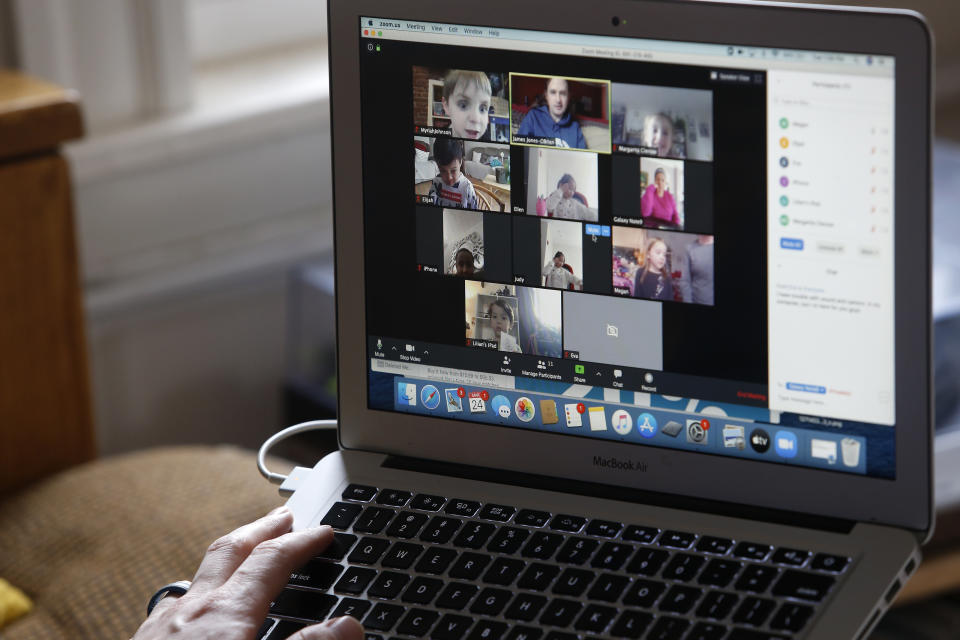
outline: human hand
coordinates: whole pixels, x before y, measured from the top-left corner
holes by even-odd
[[[179,597],[169,596],[162,598],[131,640],[253,640],[267,615],[270,602],[286,585],[291,573],[327,547],[333,539],[333,530],[327,526],[292,532],[293,516],[287,507],[280,507],[261,519],[243,526],[213,542],[209,547],[187,593]],[[304,628],[291,636],[290,640],[364,640],[363,627],[354,619],[347,616]]]

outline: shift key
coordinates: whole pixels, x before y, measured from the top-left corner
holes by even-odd
[[[833,577],[794,570],[786,570],[774,586],[772,592],[775,596],[789,597],[811,601],[821,601],[835,582]]]

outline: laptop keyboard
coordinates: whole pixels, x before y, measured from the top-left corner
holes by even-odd
[[[267,640],[283,640],[304,625],[349,614],[364,623],[369,640],[415,637],[436,640],[588,640],[594,638],[642,638],[650,640],[769,640],[798,637],[850,563],[847,557],[658,528],[384,488],[350,484],[321,521],[335,528],[335,543],[292,575],[287,586],[271,605],[270,618],[258,637]]]

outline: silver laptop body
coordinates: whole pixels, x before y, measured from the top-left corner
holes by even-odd
[[[337,276],[340,449],[286,483],[298,527],[334,524],[342,550],[329,554],[322,579],[297,574],[271,614],[294,624],[345,613],[360,617],[372,637],[651,638],[865,638],[919,562],[919,546],[932,531],[930,261],[931,35],[915,13],[777,4],[596,0],[592,3],[329,0],[330,86]]]

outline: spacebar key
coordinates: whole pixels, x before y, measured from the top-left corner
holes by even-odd
[[[790,640],[787,636],[757,630],[740,628],[735,628],[725,640]]]
[[[772,589],[772,593],[777,596],[797,598],[809,601],[821,601],[835,582],[835,578],[794,570],[786,570]]]

